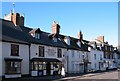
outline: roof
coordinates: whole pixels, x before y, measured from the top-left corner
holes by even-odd
[[[78,46],[77,43],[79,39],[72,37],[68,36],[70,39],[70,45],[66,46],[69,48],[67,49],[71,49],[83,51],[88,51],[88,45],[89,41],[85,40],[82,40],[81,45],[81,47]],[[60,37],[63,41],[64,39],[64,38],[68,37],[64,35],[60,35]],[[83,41],[84,43],[85,44],[82,43]]]
[[[11,22],[6,20],[0,19],[0,23],[2,26],[2,41],[13,42],[17,43],[21,43],[28,44],[28,42],[26,41],[28,41],[23,32],[22,33],[22,29],[18,26],[13,26],[15,25]]]
[[[24,32],[28,40],[28,42],[32,43],[45,45],[52,46],[56,47],[67,48],[65,44],[59,39],[56,41],[58,42],[54,42],[51,37],[48,36],[51,34],[43,31],[41,31],[40,35],[40,39],[35,39],[35,38],[31,36],[29,32],[32,30],[33,30],[33,29],[26,27],[21,27],[21,28]]]
[[[68,45],[64,42],[64,38],[66,37],[65,35],[57,34],[53,34],[46,32],[40,30],[39,28],[35,29],[23,26],[22,27],[18,26],[15,26],[11,21],[3,20],[5,19],[0,19],[0,21],[3,21],[1,22],[0,23],[1,25],[2,23],[2,41],[13,42],[21,43],[30,44],[32,43],[37,44],[51,46],[55,47],[59,47],[68,49],[79,50],[84,51],[88,51],[88,44],[86,44],[90,41],[83,40],[84,44],[82,42],[81,47],[81,49],[77,44],[77,42],[79,39],[72,37],[70,37],[71,41],[70,40],[70,45]],[[40,39],[37,39],[31,36],[31,33],[36,33],[34,32],[40,33]],[[54,42],[53,38],[55,37],[58,38],[57,42]]]

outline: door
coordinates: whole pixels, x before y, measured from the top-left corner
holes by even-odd
[[[99,70],[101,70],[101,62],[99,62]]]
[[[46,67],[47,75],[50,75],[51,67],[51,66],[50,62],[47,62]]]

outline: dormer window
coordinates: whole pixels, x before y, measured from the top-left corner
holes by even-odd
[[[29,32],[31,36],[37,39],[40,39],[40,36],[41,32],[39,28],[38,29],[34,29]]]
[[[64,40],[66,43],[66,44],[70,45],[70,38],[68,36],[64,38]]]
[[[96,49],[97,47],[96,43],[95,41],[93,48]]]
[[[77,44],[80,48],[81,46],[81,42],[79,41],[78,40]]]
[[[57,38],[54,37],[53,40],[55,42],[57,42]]]
[[[35,33],[35,37],[36,39],[40,39],[40,34],[39,33]]]

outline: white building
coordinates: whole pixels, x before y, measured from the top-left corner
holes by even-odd
[[[2,75],[4,76],[5,74],[5,78],[10,78],[21,77],[21,75],[29,75],[29,46],[27,45],[17,43],[3,42],[2,43]],[[15,47],[16,49],[16,47],[20,48],[18,49],[18,53],[15,53],[19,55],[14,55],[12,51]]]
[[[64,40],[68,46],[67,59],[67,65],[68,63],[67,67],[68,71],[66,72],[71,73],[81,73],[88,72],[88,67],[90,67],[90,65],[88,59],[88,50],[85,49],[87,49],[85,44],[83,44],[84,40],[83,41],[83,36],[82,32],[79,32],[78,36],[78,40],[77,38],[69,37],[71,36],[66,36],[65,35]]]
[[[67,49],[65,44],[63,43],[59,37],[59,30],[60,32],[59,27],[60,27],[58,23],[54,21],[53,25],[52,26],[52,34],[45,32],[41,31],[39,28],[35,29],[33,29],[25,27],[22,28],[26,34],[29,34],[29,36],[27,36],[27,40],[28,38],[30,43],[31,41],[30,52],[30,66],[31,64],[30,70],[31,76],[36,76],[49,75],[53,75],[54,73],[54,67],[57,67],[58,69],[57,74],[60,74],[61,69],[62,65],[63,64],[64,64],[64,68],[66,64],[66,60],[65,57],[67,53]],[[65,70],[67,71],[66,69],[68,68],[65,68]]]
[[[78,50],[71,50],[73,49],[67,51],[69,52],[68,59],[68,73],[83,73],[84,71],[84,63],[82,59],[82,52],[81,52]]]
[[[106,69],[104,61],[104,58],[102,48],[101,50],[96,48],[90,47],[89,48],[89,52],[90,50],[89,56],[89,60],[91,63],[91,70],[94,71],[100,71],[98,70],[102,71],[105,71]]]
[[[6,78],[21,77],[23,75],[29,75],[29,45],[31,44],[29,44],[24,36],[24,35],[19,27],[15,27],[13,23],[9,21],[5,20],[0,20],[0,24],[2,25],[2,38],[0,42],[1,42],[2,46],[2,65],[1,63],[2,71],[2,76],[4,76]]]
[[[115,47],[114,54],[114,61],[113,61],[115,65],[116,68],[120,68],[120,53],[118,49],[116,48]]]

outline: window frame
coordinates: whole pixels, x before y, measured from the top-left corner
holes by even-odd
[[[11,61],[5,61],[5,74],[21,74],[21,62]],[[19,63],[19,64],[18,65],[18,63]],[[15,66],[16,65],[18,66]]]
[[[11,56],[19,56],[19,45],[15,44],[11,44]]]
[[[40,39],[40,34],[39,33],[35,33],[35,37],[36,39]]]
[[[62,49],[58,48],[57,51],[57,58],[62,58]]]
[[[75,57],[74,52],[74,50],[72,50],[71,52],[72,54],[73,59]]]
[[[46,47],[42,46],[37,47],[39,48],[39,57],[44,57],[45,55],[45,48]]]
[[[94,54],[94,58],[96,61],[96,54]]]

